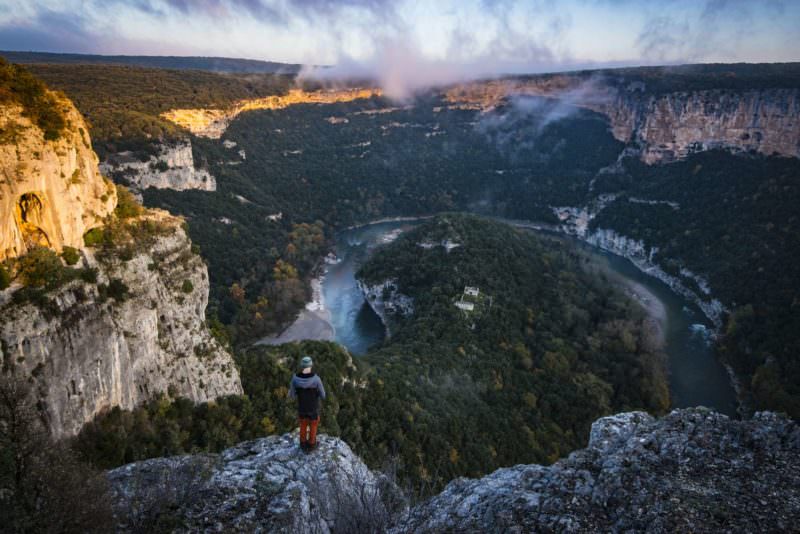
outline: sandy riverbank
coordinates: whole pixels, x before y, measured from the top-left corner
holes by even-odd
[[[276,336],[269,336],[261,339],[254,345],[278,345],[295,341],[310,340],[333,341],[335,332],[330,322],[328,312],[312,311],[306,309],[301,311],[296,320],[285,330],[280,334]]]
[[[332,341],[335,336],[335,330],[331,322],[330,311],[326,309],[322,289],[322,277],[311,280],[312,299],[300,313],[293,323],[278,335],[268,336],[256,342],[255,345],[278,345],[291,342],[306,340]]]

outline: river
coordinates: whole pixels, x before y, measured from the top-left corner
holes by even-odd
[[[560,239],[580,248],[610,279],[642,304],[658,324],[668,359],[672,408],[678,408],[702,405],[732,416],[736,414],[736,397],[725,368],[714,356],[709,335],[713,325],[693,303],[673,292],[666,284],[640,271],[627,259],[598,249],[573,238],[545,232],[548,237]],[[420,222],[405,220],[383,222],[347,229],[337,236],[335,251],[337,259],[328,263],[318,292],[309,307],[315,313],[313,321],[319,321],[319,308],[332,328],[319,338],[335,340],[356,355],[364,354],[369,348],[382,342],[386,332],[380,320],[367,304],[356,284],[355,275],[359,267],[377,247],[390,242],[403,232],[413,227]],[[281,336],[282,341],[292,340]]]

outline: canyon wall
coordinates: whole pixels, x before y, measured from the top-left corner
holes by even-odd
[[[754,151],[767,155],[800,157],[800,91],[796,88],[780,88],[744,91],[720,90],[705,90],[650,94],[643,83],[609,85],[600,80],[583,80],[568,76],[554,76],[541,79],[529,78],[485,81],[459,86],[446,90],[445,97],[452,106],[488,110],[516,95],[560,98],[564,103],[602,113],[609,118],[613,135],[620,141],[634,143],[640,147],[642,160],[649,164],[673,161],[695,151],[721,148],[739,151]]]
[[[800,91],[796,89],[769,89],[737,93],[721,90],[672,93],[659,96],[649,96],[636,91],[617,92],[609,102],[591,103],[586,106],[608,116],[611,122],[613,135],[620,140],[637,142],[642,148],[642,159],[647,163],[667,162],[682,158],[693,152],[717,148],[731,149],[737,151],[753,151],[768,155],[800,157]]]
[[[285,95],[275,95],[263,98],[245,100],[238,103],[230,109],[177,109],[162,113],[162,117],[188,130],[195,135],[216,139],[220,138],[232,120],[242,112],[263,109],[282,109],[292,105],[301,104],[329,104],[339,102],[346,102],[358,99],[364,99],[382,95],[381,89],[372,88],[368,89],[354,88],[339,90],[322,90],[309,92],[298,89],[291,90]]]
[[[100,171],[109,176],[113,176],[116,180],[125,182],[134,190],[141,191],[150,187],[161,189],[185,190],[194,189],[206,191],[216,191],[216,179],[206,170],[196,168],[193,156],[191,140],[177,141],[174,145],[161,145],[158,156],[150,156],[147,161],[138,160],[129,152],[113,154],[100,165]]]
[[[101,225],[105,217],[111,213],[116,205],[116,191],[113,184],[99,174],[97,157],[91,147],[87,125],[72,103],[63,98],[59,98],[68,125],[58,140],[45,140],[44,133],[25,116],[21,107],[14,105],[0,106],[0,183],[0,260],[22,255],[35,246],[42,245],[60,251],[65,246],[82,248],[84,232]]]
[[[230,355],[213,339],[204,322],[209,286],[207,267],[195,252],[182,226],[183,221],[161,211],[147,211],[132,205],[122,206],[121,215],[114,212],[119,199],[114,184],[101,176],[85,122],[70,101],[56,95],[58,112],[63,110],[66,126],[56,140],[46,140],[43,133],[14,104],[0,107],[0,261],[23,257],[3,265],[3,275],[9,274],[10,286],[0,289],[0,380],[21,379],[30,382],[37,406],[55,438],[74,435],[97,414],[117,406],[129,410],[161,393],[202,401],[242,392],[238,372]],[[68,254],[75,268],[67,268],[57,256],[45,254],[25,255],[38,246],[61,251],[67,246],[79,249]],[[87,248],[83,235],[96,228],[92,235],[102,248]]]
[[[99,258],[94,248],[82,251],[81,267],[97,269],[97,282],[76,280],[49,294],[46,302],[17,304],[13,299],[14,286],[0,293],[0,355],[4,373],[30,378],[34,385],[34,393],[54,437],[73,436],[97,414],[116,406],[131,409],[161,393],[189,398],[197,402],[211,400],[219,396],[242,393],[238,372],[231,357],[209,333],[204,323],[209,287],[207,269],[201,258],[191,250],[191,243],[181,226],[181,220],[162,212],[150,212],[145,218],[165,229],[153,244],[126,261],[114,256]],[[122,299],[109,297],[103,290],[113,284],[128,289]]]

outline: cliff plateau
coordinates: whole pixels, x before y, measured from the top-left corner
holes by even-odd
[[[194,135],[216,139],[220,138],[232,120],[236,118],[241,112],[264,109],[282,109],[292,105],[303,104],[329,104],[337,102],[346,102],[359,99],[366,99],[383,94],[381,90],[373,88],[368,89],[354,88],[353,89],[306,91],[299,89],[293,89],[284,95],[275,95],[262,98],[243,100],[228,109],[174,109],[161,114],[162,117],[188,130]]]
[[[64,246],[83,247],[83,236],[86,231],[101,225],[104,219],[116,207],[116,192],[113,184],[103,178],[98,171],[98,159],[91,147],[87,125],[72,103],[62,97],[56,97],[62,109],[68,126],[58,140],[46,140],[43,132],[24,115],[22,107],[17,105],[0,105],[0,130],[3,134],[0,144],[0,260],[21,255],[38,244],[60,251]]]
[[[410,508],[391,480],[368,470],[341,440],[323,436],[319,450],[305,457],[297,447],[295,434],[276,436],[240,444],[217,455],[189,456],[149,460],[122,467],[109,472],[118,520],[125,531],[152,524],[153,519],[170,512],[179,532],[221,532],[233,529],[260,532],[344,532],[366,526],[373,532],[639,532],[789,531],[800,521],[800,428],[797,423],[773,413],[761,412],[750,420],[738,421],[702,408],[676,410],[659,420],[639,411],[602,418],[593,424],[588,447],[550,466],[522,465],[501,469],[481,479],[457,479],[432,498]]]

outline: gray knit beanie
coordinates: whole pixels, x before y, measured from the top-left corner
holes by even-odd
[[[305,356],[301,359],[300,366],[301,368],[305,368],[312,367],[313,363],[313,359],[309,356]]]

